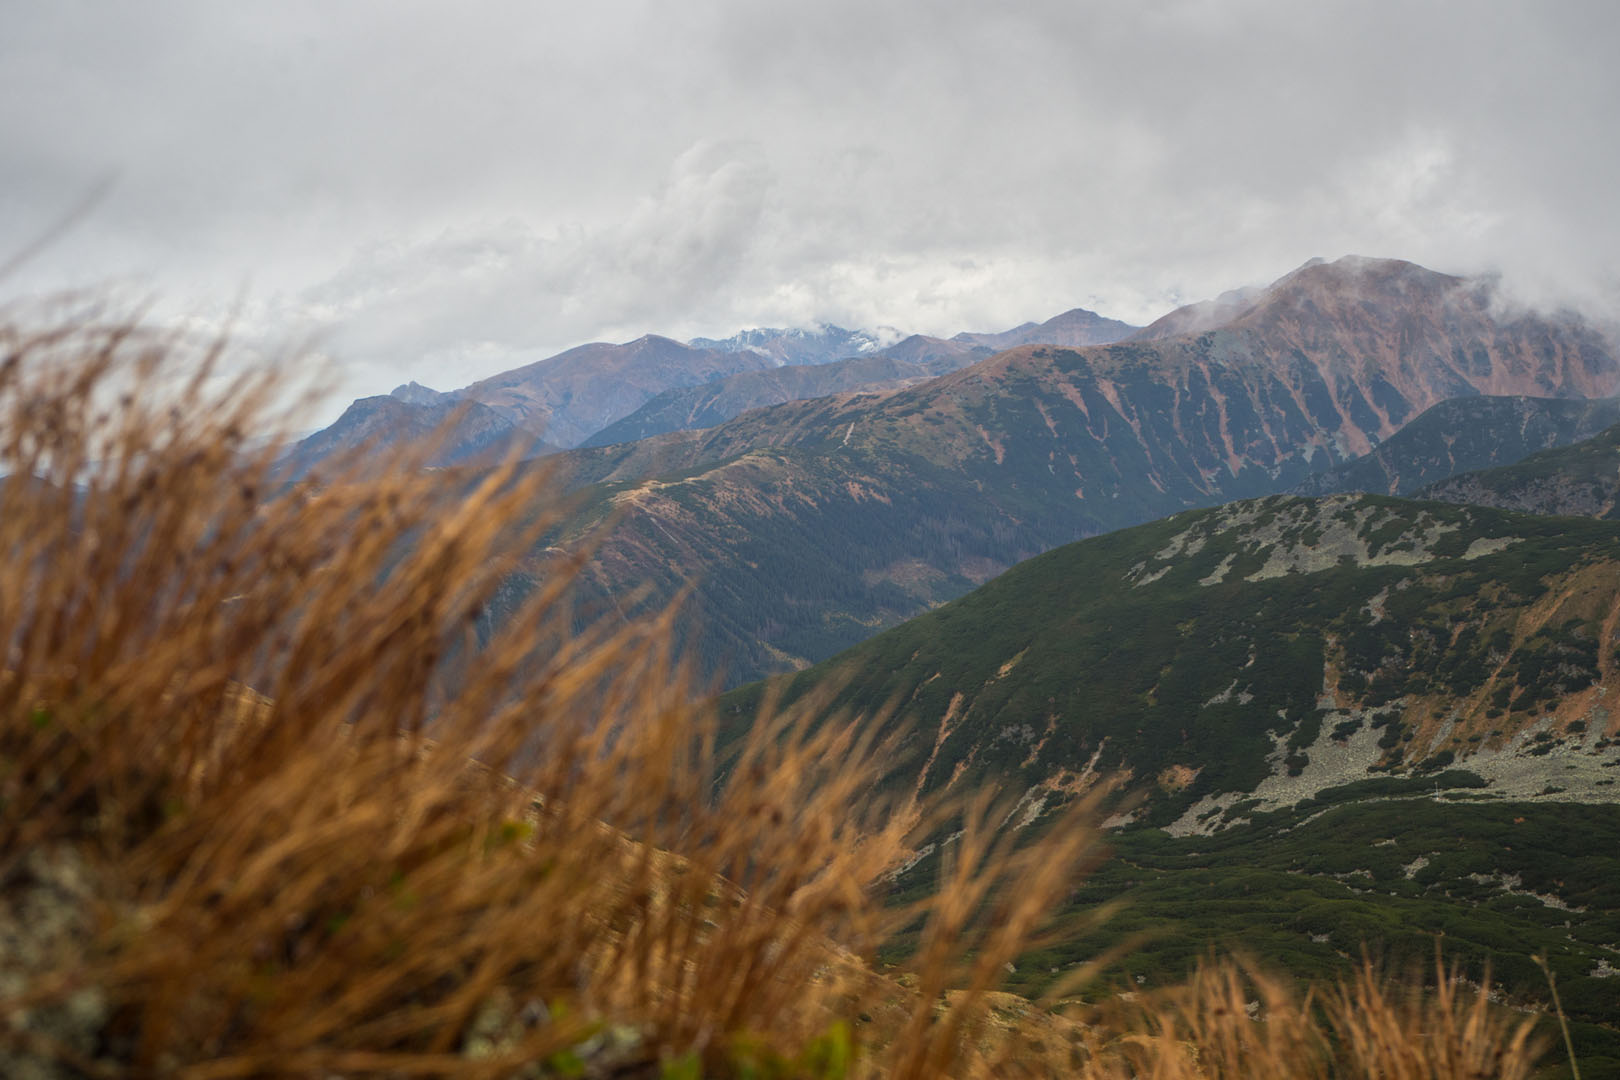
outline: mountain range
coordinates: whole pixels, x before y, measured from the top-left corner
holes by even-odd
[[[754,329],[723,339],[698,338],[686,344],[652,334],[622,344],[590,343],[443,394],[413,381],[394,389],[386,406],[377,396],[358,400],[328,428],[305,439],[291,454],[298,476],[332,457],[365,445],[378,454],[421,441],[422,433],[446,422],[448,404],[482,405],[459,418],[468,431],[450,437],[431,463],[442,466],[494,459],[510,451],[529,458],[580,444],[599,445],[681,428],[712,425],[753,407],[848,390],[892,388],[955,369],[991,354],[1000,343],[1090,343],[1116,340],[1138,328],[1076,308],[1041,324],[1029,323],[1002,333],[962,334],[951,340],[895,332],[848,330],[832,325],[809,329]],[[738,375],[724,388],[710,384]],[[626,420],[645,406],[652,412]]]
[[[616,611],[637,591],[643,604],[660,604],[691,588],[689,643],[700,666],[731,684],[813,662],[968,590],[1019,561],[1059,545],[1194,507],[1282,492],[1381,443],[1425,409],[1456,395],[1530,395],[1576,399],[1608,396],[1620,380],[1620,361],[1603,337],[1578,319],[1527,314],[1501,318],[1489,285],[1436,273],[1405,262],[1350,259],[1307,266],[1222,308],[1227,321],[1210,330],[1164,336],[1176,313],[1124,342],[1080,348],[1022,345],[904,390],[836,395],[748,412],[706,431],[669,433],[629,444],[574,450],[547,460],[562,481],[581,489],[582,512],[553,542],[597,544],[588,575],[597,606]]]
[[[997,351],[1029,344],[1048,344],[1069,347],[1077,347],[1110,343],[1128,337],[1142,329],[1120,321],[1104,317],[1082,308],[1074,308],[1041,323],[1028,322],[1009,330],[997,333],[958,333],[952,341]]]
[[[1097,782],[1140,787],[1147,799],[1136,814],[1175,833],[1219,831],[1254,811],[1290,807],[1330,789],[1399,772],[1430,776],[1457,766],[1486,777],[1479,789],[1533,798],[1546,783],[1601,796],[1620,761],[1602,688],[1620,661],[1612,645],[1620,615],[1620,525],[1361,495],[1276,496],[1185,513],[1060,548],[1015,567],[969,595],[875,637],[793,678],[789,700],[831,681],[840,688],[832,704],[875,715],[897,702],[885,725],[900,735],[891,769],[895,784],[917,791],[992,783],[1028,794],[1076,793]],[[757,686],[725,700],[743,715]]]
[[[1620,376],[1620,362],[1604,337],[1576,317],[1504,312],[1490,286],[1394,260],[1310,262],[1263,289],[1241,290],[1170,314],[1121,341],[1089,346],[1019,345],[932,378],[910,377],[900,365],[950,367],[983,344],[900,338],[918,362],[875,355],[818,366],[776,365],[756,334],[698,347],[649,336],[625,346],[585,346],[445,396],[414,386],[354,405],[350,420],[312,438],[343,446],[391,422],[415,440],[422,429],[397,420],[467,402],[443,463],[476,465],[502,448],[501,422],[566,394],[544,381],[559,372],[574,389],[606,386],[634,368],[643,407],[654,383],[689,380],[698,396],[676,389],[658,408],[677,408],[679,426],[704,424],[755,399],[752,387],[775,377],[778,396],[809,391],[815,375],[868,388],[747,410],[717,425],[555,453],[537,463],[574,494],[576,512],[544,543],[593,549],[582,584],[585,611],[634,613],[688,596],[683,642],[702,673],[726,686],[811,664],[975,587],[1021,561],[1063,544],[1196,507],[1288,491],[1365,453],[1421,442],[1430,466],[1403,467],[1400,491],[1456,468],[1507,461],[1541,441],[1581,435],[1603,419]],[[1113,335],[1127,328],[1072,311],[1045,327]],[[785,337],[803,356],[813,342],[803,334]],[[700,381],[739,362],[755,369]],[[832,328],[833,352],[856,340]],[[1538,399],[1496,406],[1502,396]]]
[[[859,357],[817,365],[793,365],[764,371],[739,373],[693,387],[664,391],[635,411],[602,429],[580,445],[588,447],[635,441],[671,431],[711,428],[753,409],[781,403],[859,391],[880,392],[905,388],[992,354],[988,347],[941,341],[937,350],[913,349],[906,359],[889,353]],[[919,341],[914,338],[900,344],[904,345]]]
[[[391,395],[362,398],[352,403],[335,423],[298,441],[280,461],[282,471],[291,479],[302,479],[318,471],[323,464],[350,461],[356,454],[376,454],[380,460],[382,450],[423,453],[425,464],[437,467],[495,465],[514,451],[527,458],[555,452],[556,448],[515,426],[507,415],[477,401],[459,401],[411,383]]]

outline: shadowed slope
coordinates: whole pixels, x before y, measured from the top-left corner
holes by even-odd
[[[1574,515],[1612,520],[1620,517],[1620,424],[1579,443],[1537,453],[1514,465],[1457,475],[1421,490],[1420,496],[1451,502],[1497,507],[1539,514]]]
[[[1459,473],[1511,464],[1539,451],[1587,439],[1620,419],[1620,398],[1588,400],[1479,396],[1453,399],[1431,407],[1368,454],[1308,478],[1295,489],[1296,494],[1316,495],[1347,491],[1406,495]]]

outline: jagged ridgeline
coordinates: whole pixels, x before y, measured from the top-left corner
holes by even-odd
[[[789,698],[842,678],[838,704],[870,713],[897,702],[890,724],[901,736],[891,762],[891,784],[925,791],[999,783],[1033,801],[1117,780],[1147,795],[1139,820],[1183,831],[1228,825],[1247,809],[1287,807],[1352,783],[1421,777],[1423,789],[1467,783],[1509,796],[1537,796],[1550,787],[1606,797],[1619,773],[1620,747],[1602,685],[1615,668],[1615,623],[1620,614],[1620,525],[1343,494],[1319,499],[1280,496],[1183,513],[1152,524],[1073,544],[1021,564],[968,596],[904,624],[792,679]],[[722,699],[732,720],[742,723],[762,692],[755,685]]]

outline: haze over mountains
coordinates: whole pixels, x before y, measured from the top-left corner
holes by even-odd
[[[1445,275],[1403,261],[1351,258],[1310,262],[1263,289],[1245,289],[1171,313],[1136,332],[1080,310],[1002,334],[892,340],[829,327],[814,333],[765,330],[690,346],[650,335],[621,346],[587,345],[443,396],[415,386],[356,403],[340,422],[300,444],[294,459],[300,470],[369,436],[382,448],[413,440],[454,402],[468,404],[437,465],[479,465],[511,451],[546,453],[545,433],[594,444],[550,455],[545,466],[578,495],[580,510],[548,543],[593,543],[585,601],[594,611],[660,605],[691,589],[685,642],[702,670],[730,685],[815,662],[967,590],[1022,560],[1065,543],[1199,506],[1293,490],[1338,467],[1378,448],[1414,419],[1408,442],[1461,410],[1508,395],[1549,402],[1507,409],[1566,418],[1531,422],[1475,412],[1460,443],[1493,448],[1475,455],[1431,452],[1432,468],[1411,470],[1414,484],[1440,478],[1440,458],[1457,468],[1496,463],[1594,430],[1620,382],[1620,359],[1604,337],[1577,317],[1507,310],[1487,283]],[[989,343],[1039,335],[1104,341],[1080,346],[1025,344],[987,354]],[[824,359],[853,346],[870,354],[828,363],[782,364],[786,358]]]
[[[1465,435],[1439,435],[1449,449],[1394,488],[1403,491],[1464,468],[1501,463],[1597,429],[1620,380],[1620,361],[1607,339],[1577,317],[1508,310],[1486,281],[1467,280],[1400,261],[1355,258],[1310,262],[1263,289],[1244,289],[1172,312],[1140,331],[1080,310],[997,335],[963,334],[952,340],[843,331],[758,331],[685,345],[651,335],[623,345],[586,345],[446,395],[407,385],[387,399],[366,399],[297,449],[299,469],[368,436],[384,447],[415,439],[454,402],[468,404],[437,465],[479,465],[513,449],[529,455],[553,450],[545,433],[587,446],[550,455],[546,465],[581,499],[579,512],[549,543],[593,542],[586,606],[660,605],[691,588],[686,640],[701,669],[731,684],[816,662],[1055,546],[1199,506],[1287,491],[1356,486],[1331,471],[1381,447],[1443,427],[1475,401]],[[1044,336],[1096,345],[1020,344],[991,353],[996,344]],[[1485,404],[1506,395],[1537,399],[1494,415]],[[1367,474],[1377,456],[1348,466]],[[825,362],[850,348],[867,354]]]
[[[902,389],[964,365],[974,359],[991,355],[990,348],[965,346],[951,348],[955,343],[941,342],[945,349],[916,352],[917,360],[902,359],[888,354],[852,358],[820,365],[794,365],[761,372],[744,372],[695,387],[664,391],[630,414],[603,428],[580,445],[588,447],[630,442],[673,431],[711,428],[754,408],[792,401],[858,391],[873,393]]]
[[[712,427],[753,408],[851,391],[878,392],[903,388],[991,356],[999,350],[1033,342],[1069,346],[1111,343],[1128,336],[1139,328],[1077,308],[1039,324],[1027,323],[1002,333],[960,333],[949,339],[913,334],[869,355],[809,366],[786,367],[767,372],[746,372],[697,387],[665,391],[634,412],[592,436],[581,445],[598,446],[644,438],[667,431]]]

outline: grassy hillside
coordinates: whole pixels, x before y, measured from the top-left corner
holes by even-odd
[[[1018,960],[1013,986],[1033,993],[1107,949],[1145,933],[1103,984],[1150,987],[1178,980],[1209,949],[1238,950],[1311,980],[1346,972],[1365,945],[1398,967],[1432,957],[1436,941],[1477,980],[1489,970],[1521,1001],[1537,1000],[1545,983],[1532,955],[1548,956],[1592,1062],[1588,1075],[1620,1075],[1620,1001],[1609,973],[1620,964],[1620,905],[1606,884],[1620,874],[1620,736],[1605,698],[1620,659],[1620,527],[1370,496],[1275,497],[1195,512],[1067,546],[1023,563],[981,588],[781,683],[787,700],[830,692],[832,706],[884,720],[876,734],[893,738],[884,788],[903,800],[912,793],[999,788],[1007,801],[1004,825],[1039,836],[1051,810],[1085,790],[1115,791],[1114,857],[1081,887],[1062,916],[1066,940]],[[744,730],[765,688],[755,684],[720,699],[731,730]],[[938,837],[898,881],[901,899],[931,876],[949,842]],[[1099,928],[1091,916],[1114,899],[1126,907]]]
[[[0,605],[0,629],[10,646],[0,691],[0,1075],[57,1080],[97,1077],[634,1077],[663,1080],[1050,1077],[1370,1076],[1416,1062],[1421,1077],[1457,1077],[1486,1063],[1509,1080],[1527,1078],[1540,1048],[1523,1041],[1528,1025],[1443,975],[1422,995],[1367,972],[1308,997],[1260,971],[1215,963],[1167,992],[1067,1016],[995,989],[1097,860],[1095,819],[1081,811],[1012,846],[980,799],[942,808],[962,824],[950,866],[920,906],[880,907],[911,828],[866,800],[877,779],[857,733],[807,714],[760,728],[720,788],[711,723],[670,661],[668,619],[576,630],[560,590],[545,593],[476,650],[467,633],[557,509],[532,476],[504,475],[452,493],[416,459],[325,486],[277,483],[276,448],[249,444],[277,393],[273,381],[247,379],[218,399],[166,357],[185,338],[87,322],[5,329],[16,350],[0,377]],[[907,930],[903,970],[875,967],[881,945]],[[1283,1039],[1254,1040],[1250,1002]],[[552,583],[567,583],[573,557],[557,551]],[[100,408],[114,388],[129,393],[117,411]]]
[[[1620,529],[1606,523],[1562,521],[1369,496],[1338,496],[1319,500],[1277,497],[1194,512],[1062,548],[1022,564],[969,596],[896,628],[787,682],[790,698],[842,678],[837,703],[870,713],[897,701],[890,725],[905,736],[893,759],[895,782],[925,789],[993,781],[1017,790],[1088,786],[1100,775],[1127,775],[1150,791],[1147,820],[1167,824],[1197,809],[1228,814],[1241,797],[1256,795],[1273,807],[1352,780],[1429,772],[1519,749],[1531,728],[1543,743],[1585,747],[1609,725],[1600,686],[1614,669],[1614,625],[1620,606]],[[742,717],[761,691],[756,687],[727,697],[727,708]]]
[[[270,376],[237,382],[222,396],[171,358],[177,336],[90,322],[0,329],[15,350],[0,373],[0,629],[9,649],[0,676],[0,1076],[54,1080],[94,1077],[771,1077],[984,1076],[1011,1052],[1051,1075],[1070,1063],[1072,1024],[1045,1013],[1002,1037],[984,1023],[1006,965],[1092,861],[1096,833],[1084,820],[1024,853],[990,845],[918,912],[943,944],[911,967],[912,989],[867,965],[898,920],[874,901],[907,831],[856,800],[870,785],[870,762],[852,733],[783,717],[754,741],[746,774],[715,790],[712,727],[671,658],[667,618],[575,630],[561,588],[541,593],[478,649],[467,633],[549,522],[541,480],[508,472],[453,492],[418,460],[397,460],[322,486],[280,483],[276,448],[251,444],[278,392]],[[960,925],[990,887],[1021,898],[991,930]],[[549,582],[566,586],[571,559],[559,552]]]
[[[1127,829],[1111,835],[1111,854],[1072,896],[1059,917],[1058,941],[1020,956],[1008,986],[1031,996],[1112,948],[1124,951],[1086,991],[1092,997],[1125,991],[1148,992],[1179,983],[1212,951],[1250,956],[1306,982],[1332,982],[1369,953],[1394,974],[1424,968],[1439,949],[1473,981],[1490,978],[1508,1002],[1531,1008],[1546,998],[1546,977],[1533,957],[1546,957],[1571,1020],[1585,1078],[1620,1076],[1620,997],[1613,982],[1620,970],[1620,903],[1611,885],[1620,875],[1620,805],[1494,802],[1469,788],[1442,788],[1437,799],[1427,782],[1412,782],[1403,796],[1344,790],[1294,809],[1256,815],[1254,821],[1211,836],[1172,837],[1157,829]],[[902,879],[902,898],[934,882],[939,857],[925,858]],[[910,943],[896,940],[885,954],[899,961]],[[1099,925],[1095,913],[1111,903],[1118,908]]]

